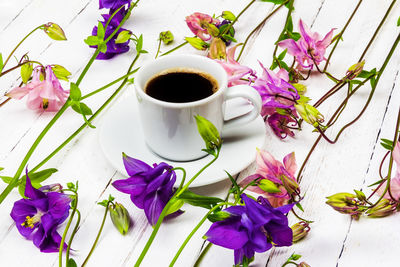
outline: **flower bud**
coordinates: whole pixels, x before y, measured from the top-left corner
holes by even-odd
[[[23,82],[24,83],[26,84],[31,76],[33,71],[33,64],[31,63],[24,63],[24,66],[23,64],[20,71],[21,73],[21,78]]]
[[[319,126],[320,123],[324,122],[324,117],[316,108],[311,105],[304,103],[300,104],[296,104],[294,105],[297,111],[302,118],[308,123],[314,126],[315,127]]]
[[[129,227],[130,223],[130,219],[129,214],[125,207],[121,204],[119,203],[115,203],[115,205],[111,205],[109,209],[111,219],[114,225],[121,234],[124,235],[128,232]]]
[[[174,38],[173,34],[169,31],[163,31],[165,32],[160,32],[159,37],[160,40],[166,45],[167,45],[173,42]]]
[[[51,68],[55,76],[59,79],[63,80],[68,81],[68,79],[71,74],[67,69],[60,65],[54,64],[56,65],[52,65]]]
[[[346,74],[346,78],[350,80],[351,80],[357,77],[362,71],[365,64],[365,60],[362,61],[357,63],[351,66],[348,70]]]
[[[356,219],[358,219],[361,213],[359,209],[359,205],[363,203],[357,200],[357,196],[353,194],[349,193],[338,193],[331,196],[327,197],[328,201],[326,201],[326,204],[330,205],[332,208],[341,213],[345,214],[349,214]]]
[[[51,39],[56,40],[67,40],[67,39],[64,32],[61,27],[57,24],[50,22],[44,25],[44,30],[45,32]]]
[[[226,45],[224,41],[220,38],[213,38],[210,45],[209,55],[208,56],[213,59],[226,59]]]
[[[204,28],[207,29],[208,32],[211,36],[216,37],[218,36],[220,32],[218,28],[213,24],[209,23],[204,25]]]
[[[195,117],[198,129],[198,131],[205,142],[207,150],[213,150],[216,148],[220,147],[222,142],[218,131],[214,125],[209,121],[203,117],[199,115],[196,115]]]
[[[299,241],[305,237],[308,233],[310,230],[309,224],[303,221],[301,221],[291,226],[291,227],[293,234],[293,238],[292,242],[295,243]]]
[[[277,185],[273,182],[267,179],[263,179],[258,182],[258,187],[265,192],[270,193],[280,193],[281,191]]]
[[[384,217],[390,215],[395,212],[396,209],[396,205],[392,204],[390,200],[386,199],[381,199],[377,205],[373,207],[366,211],[366,212],[369,217],[376,218]]]
[[[120,32],[117,37],[115,41],[116,44],[119,44],[124,43],[128,41],[132,35],[132,32],[127,30],[124,30]]]
[[[310,265],[305,262],[302,262],[298,264],[297,267],[312,267]]]
[[[209,46],[209,44],[199,38],[195,37],[185,37],[185,40],[196,49],[201,50],[206,50]]]
[[[287,191],[290,195],[298,191],[299,187],[299,185],[296,180],[285,175],[283,175],[279,178],[282,180],[283,185]]]

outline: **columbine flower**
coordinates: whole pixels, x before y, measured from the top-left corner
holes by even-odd
[[[352,193],[348,193],[344,192],[346,193],[337,193],[331,196],[327,197],[327,199],[326,204],[330,205],[332,208],[339,212],[343,214],[350,214],[354,219],[358,219],[362,213],[360,209],[360,205],[364,204],[356,198],[358,197]]]
[[[103,8],[115,10],[122,6],[126,4],[130,4],[132,0],[99,0],[99,9],[101,9]]]
[[[400,200],[400,142],[397,142],[393,150],[393,161],[396,163],[397,167],[396,171],[390,181],[390,190],[391,194],[395,199],[396,200]],[[380,195],[382,195],[386,187],[386,182],[384,182],[377,191]],[[388,191],[384,196],[384,198],[391,200],[391,198]]]
[[[265,198],[259,197],[258,202],[250,198],[246,195],[242,194],[242,199],[245,206],[233,206],[223,210],[231,215],[225,220],[213,223],[205,235],[208,241],[214,244],[230,249],[234,249],[235,264],[239,264],[243,262],[244,256],[248,259],[252,258],[256,252],[265,252],[274,246],[278,247],[285,246],[290,246],[292,243],[292,231],[288,224],[287,217],[283,214],[290,211],[293,205],[288,205],[274,209]]]
[[[207,41],[211,39],[211,34],[210,30],[221,23],[218,19],[215,19],[208,15],[202,13],[196,12],[191,15],[186,17],[186,22],[189,28],[193,33],[204,41]],[[211,24],[212,26],[209,25]]]
[[[129,51],[129,45],[130,39],[122,43],[117,43],[115,42],[118,36],[122,31],[126,31],[130,32],[130,31],[121,27],[111,39],[107,43],[107,50],[104,54],[100,52],[96,59],[106,60],[111,58],[118,54],[121,54]],[[119,11],[117,12],[111,20],[106,30],[105,31],[105,35],[104,39],[107,39],[114,31],[119,25],[123,19],[126,11],[124,7]],[[104,20],[102,23],[104,28],[106,24],[111,15],[107,14],[103,14],[102,16]],[[92,36],[97,36],[97,26],[95,26],[92,31]],[[93,48],[97,48],[97,46],[90,46]]]
[[[235,46],[230,48],[227,52],[227,59],[226,61],[222,60],[215,60],[224,68],[228,75],[228,86],[232,86],[240,84],[249,84],[256,78],[255,71],[254,71],[250,68],[246,66],[244,66],[239,63],[234,59],[235,51],[238,46],[238,45]]]
[[[34,245],[38,247],[41,252],[58,252],[61,241],[61,237],[57,231],[57,227],[68,217],[71,199],[65,194],[57,192],[46,192],[33,188],[27,173],[25,192],[26,199],[21,199],[15,202],[10,215],[15,222],[17,228],[21,235],[30,240],[33,240]]]
[[[266,68],[260,63],[263,70],[263,75],[254,81],[253,88],[257,90],[262,98],[263,106],[261,113],[262,116],[271,115],[275,113],[277,108],[294,110],[294,104],[300,97],[297,91],[294,86],[289,83],[289,77],[288,73],[285,69],[281,69],[276,73]]]
[[[240,186],[244,187],[253,181],[258,178],[270,180],[279,188],[280,192],[275,193],[265,192],[258,186],[249,186],[247,189],[254,192],[262,194],[267,197],[272,206],[277,207],[288,203],[288,201],[293,193],[299,193],[299,186],[295,177],[297,166],[294,152],[291,153],[285,156],[283,160],[283,164],[275,159],[271,154],[263,150],[259,150],[256,157],[257,167],[256,173],[246,178],[240,182]]]
[[[294,133],[291,129],[290,127],[292,126],[296,126],[297,124],[296,120],[295,120],[291,117],[288,115],[283,115],[276,112],[275,113],[267,117],[267,122],[272,129],[276,136],[277,136],[282,139],[286,138],[288,135],[292,137],[294,137]]]
[[[309,28],[300,19],[299,26],[301,38],[297,42],[292,39],[287,39],[280,42],[277,44],[283,49],[287,49],[289,54],[293,55],[300,66],[305,69],[312,69],[314,64],[318,64],[327,59],[324,56],[326,49],[330,44],[332,39],[334,28],[323,38],[317,33],[311,32]]]
[[[43,73],[44,70],[42,66],[37,66],[33,71],[32,80],[26,85],[22,87],[16,87],[6,94],[9,98],[21,99],[28,94],[27,104],[28,108],[35,110],[55,111],[59,110],[66,101],[69,95],[69,91],[63,89],[59,81],[53,72],[51,66],[45,66],[45,73]],[[41,74],[44,74],[44,80],[41,79]]]
[[[130,177],[127,179],[114,181],[112,185],[119,191],[130,194],[131,200],[137,207],[144,210],[149,223],[155,225],[163,209],[173,194],[173,186],[176,180],[176,175],[171,166],[165,163],[153,164],[153,167],[137,159],[135,159],[123,154],[123,161],[127,172]]]

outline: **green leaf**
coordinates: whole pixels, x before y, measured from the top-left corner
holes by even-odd
[[[141,51],[143,46],[143,35],[140,35],[136,42],[136,51]]]
[[[32,173],[28,173],[28,175],[32,183],[40,183],[44,181],[49,178],[52,174],[58,171],[58,170],[54,168],[50,168],[38,172]],[[23,176],[23,179],[26,179],[26,176]]]
[[[233,42],[237,42],[237,40],[230,35],[226,34],[223,34],[222,37],[224,40],[233,41]]]
[[[69,258],[67,263],[67,267],[77,267],[77,265],[75,261],[71,258]]]
[[[106,43],[100,43],[99,46],[99,51],[102,53],[106,53],[107,51],[107,47]]]
[[[52,70],[55,75],[57,78],[68,82],[69,77],[71,74],[66,68],[60,65],[55,64],[55,65],[52,66]]]
[[[0,167],[0,171],[4,170],[4,168],[2,167]]]
[[[3,180],[4,183],[9,184],[13,178],[14,177],[4,176],[0,176],[0,179]]]
[[[298,254],[294,254],[294,252],[288,259],[287,261],[294,261],[299,260],[302,256]]]
[[[183,200],[179,199],[178,199],[174,201],[170,207],[169,205],[169,207],[166,214],[167,215],[171,214],[177,211],[182,207],[185,202]]]
[[[75,101],[79,101],[81,97],[81,91],[78,86],[75,83],[71,83],[70,86],[70,98]]]
[[[74,109],[73,110],[80,114],[85,115],[92,115],[93,113],[91,109],[85,104],[82,102],[75,102],[70,106]]]
[[[293,24],[292,17],[291,14],[288,18],[287,23],[285,26],[286,26],[286,30],[290,33],[294,32],[293,31]]]
[[[190,191],[186,190],[181,194],[178,198],[182,200],[186,203],[195,206],[204,207],[202,208],[210,209],[217,204],[224,201],[224,200],[221,199],[216,197],[209,197],[196,194]]]
[[[230,213],[223,211],[219,211],[215,212],[207,216],[209,217],[207,217],[211,222],[215,222],[224,220],[230,217],[231,215]]]
[[[382,180],[378,180],[378,181],[372,184],[368,185],[368,187],[376,186],[377,185],[382,183],[384,181]]]
[[[0,74],[2,70],[4,65],[2,54],[1,52],[0,55]]]
[[[400,16],[397,21],[397,26],[400,26]]]
[[[234,191],[237,196],[238,198],[240,193],[240,188],[236,181],[231,175],[230,173],[225,170],[225,172],[228,176],[233,186]]]
[[[26,180],[25,182],[20,184],[18,187],[18,191],[21,196],[21,197],[26,198],[24,192],[25,194],[25,184]]]
[[[130,38],[132,35],[133,34],[129,31],[125,30],[123,31],[121,31],[118,35],[115,41],[116,44],[123,43],[127,42]]]
[[[97,38],[102,41],[103,39],[104,41],[105,33],[105,29],[102,23],[100,22],[98,22],[97,34]]]
[[[236,18],[236,16],[230,11],[223,11],[221,17],[222,15],[222,19],[223,18],[230,21],[234,21]]]
[[[393,144],[392,140],[382,138],[381,141],[380,145],[381,144],[385,149],[392,151],[394,147]]]
[[[286,49],[278,55],[278,59],[281,60],[283,60],[286,55],[287,51],[287,49]]]
[[[88,36],[84,41],[87,45],[91,46],[95,46],[101,43],[102,41],[97,38],[99,37],[95,36]]]
[[[97,204],[102,206],[107,207],[109,202],[108,200],[104,200],[102,201],[97,203]]]
[[[26,84],[31,76],[33,71],[33,67],[32,63],[25,63],[25,64],[21,66],[21,76],[23,83],[25,83]]]
[[[286,0],[260,0],[263,2],[268,2],[273,3],[277,5],[278,5],[282,4],[286,2]]]
[[[301,37],[300,33],[296,32],[290,34],[291,38],[295,40],[296,41],[298,41]]]
[[[264,191],[268,193],[277,193],[281,192],[281,191],[276,184],[271,181],[266,179],[263,179],[259,181],[258,187]]]
[[[296,204],[295,204],[297,208],[299,208],[303,213],[304,211],[304,210],[302,206],[298,201]]]

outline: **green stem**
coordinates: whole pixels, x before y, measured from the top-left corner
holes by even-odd
[[[205,248],[201,251],[201,253],[194,264],[193,267],[198,267],[204,258],[208,251],[209,251],[213,244],[209,242],[208,243]]]
[[[188,45],[188,41],[186,41],[181,44],[162,54],[159,56],[164,56],[169,54],[186,45],[187,43]]]
[[[295,1],[293,0],[287,0],[275,9],[266,17],[254,28],[246,38],[245,41],[242,46],[239,54],[236,60],[237,61],[239,61],[240,58],[244,50],[244,49],[248,42],[250,38],[258,29],[262,27],[267,20],[272,16],[283,6],[290,1]]]
[[[69,229],[77,209],[78,199],[78,193],[74,191],[72,191],[75,195],[75,204],[72,208],[72,212],[70,216],[63,234],[62,237],[60,244],[59,251],[59,267],[62,267],[62,254],[64,249],[64,245],[67,233]]]
[[[40,168],[42,166],[55,155],[65,146],[79,134],[82,130],[86,128],[87,125],[88,124],[84,123],[72,134],[60,145],[44,159],[29,172],[34,172]],[[125,78],[125,79],[112,95],[106,100],[103,104],[88,120],[90,122],[94,120],[108,105],[119,93],[123,88],[127,82],[127,78]],[[140,55],[138,53],[132,62],[128,70],[128,74],[129,73],[138,59]]]
[[[40,62],[36,61],[33,61],[29,60],[22,63],[19,63],[19,64],[7,70],[0,73],[0,77],[1,77],[6,74],[20,67],[21,67],[26,64],[31,63],[35,63],[40,65],[43,66]]]
[[[375,39],[377,35],[384,23],[391,11],[391,10],[396,2],[398,0],[393,0],[391,4],[387,10],[385,14],[377,28],[369,42],[363,52],[358,62],[361,62],[369,49],[371,45]]]
[[[69,98],[66,102],[55,115],[42,131],[34,142],[22,161],[18,169],[10,183],[7,186],[0,195],[0,204],[2,203],[7,196],[17,184],[19,178],[23,170],[34,151],[46,134],[55,123],[61,116],[69,106],[70,101]]]
[[[158,56],[160,51],[161,43],[161,37],[159,40],[157,52],[155,58],[155,60]]]
[[[68,242],[66,254],[66,266],[68,266],[69,257],[70,255],[70,251],[73,239],[78,230],[81,218],[81,214],[79,210],[77,209],[76,208],[77,219],[76,223],[70,238]]]
[[[186,177],[186,170],[184,168],[180,167],[176,167],[172,169],[172,170],[176,171],[174,170],[179,170],[183,172],[183,174],[181,182],[177,190],[178,191],[180,191],[184,184]]]
[[[127,78],[131,75],[135,73],[138,69],[134,69],[136,70],[131,71],[117,79],[96,90],[81,97],[81,100],[83,100],[96,94],[119,82]]]
[[[24,37],[17,45],[12,51],[9,55],[5,61],[3,65],[3,70],[4,68],[10,59],[11,57],[20,45],[33,33],[37,30],[42,28],[43,27],[45,26],[43,25],[45,24],[41,25],[35,28]]]
[[[224,31],[221,35],[222,35],[229,32],[230,30],[233,26],[238,20],[241,15],[254,3],[256,2],[256,0],[252,0],[242,11],[238,14],[232,22]]]
[[[323,70],[324,72],[326,71],[331,58],[340,40],[348,26],[359,8],[363,0],[359,0],[358,4],[357,5],[353,11],[342,30],[338,35],[334,45],[331,51],[330,52]]]
[[[289,261],[285,263],[280,267],[284,267],[290,264],[297,266],[299,266],[296,262],[290,261]]]
[[[102,222],[101,223],[100,228],[97,235],[95,240],[89,252],[89,253],[85,259],[81,267],[84,267],[87,263],[90,257],[94,251],[94,249],[95,249],[101,234],[106,220],[109,208],[109,206],[111,202],[108,202],[106,207],[105,210]]]
[[[235,205],[235,203],[223,202],[221,203],[219,203],[216,205],[211,209],[209,211],[200,221],[194,228],[187,237],[182,244],[175,255],[173,259],[169,265],[171,267],[173,266],[183,250],[192,237],[202,225],[211,213],[213,212],[220,207],[224,205]]]

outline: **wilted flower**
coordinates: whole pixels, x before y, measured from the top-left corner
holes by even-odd
[[[193,33],[204,41],[206,41],[210,40],[212,35],[212,31],[216,29],[213,29],[221,23],[218,19],[215,19],[208,15],[202,13],[196,12],[191,15],[186,17],[186,22],[189,28]]]
[[[218,63],[224,68],[228,75],[228,85],[229,87],[234,85],[243,84],[250,84],[256,77],[255,73],[252,69],[237,62],[234,57],[235,55],[235,51],[238,46],[239,45],[237,45],[227,50],[227,57],[226,61],[224,60],[217,60]]]
[[[167,30],[169,31],[165,31],[161,32],[160,31],[159,38],[165,45],[167,45],[173,42],[174,38],[174,37],[171,31]]]
[[[396,164],[397,168],[396,171],[390,181],[390,191],[391,195],[396,199],[394,200],[400,200],[400,142],[397,142],[393,150],[393,160]],[[386,187],[386,180],[380,187],[377,191],[380,195],[382,195]],[[388,191],[383,197],[390,200],[391,198]]]
[[[305,262],[301,262],[296,266],[299,267],[312,267],[310,265]]]
[[[263,107],[261,113],[262,116],[271,115],[275,113],[277,108],[294,110],[294,106],[293,106],[300,97],[296,90],[294,86],[289,83],[289,78],[288,73],[285,69],[281,69],[276,73],[266,68],[260,63],[263,70],[262,76],[257,78],[252,86],[258,91],[262,99]]]
[[[288,135],[292,137],[294,136],[294,133],[291,129],[290,123],[292,126],[296,126],[298,122],[288,115],[282,115],[282,114],[277,113],[277,112],[267,117],[267,122],[272,129],[276,136],[277,136],[282,139],[286,138]]]
[[[216,37],[217,38],[213,38],[211,42],[208,57],[209,57],[213,59],[225,59],[226,57],[226,45],[224,41],[220,38]]]
[[[65,194],[57,192],[44,192],[33,187],[27,173],[25,192],[26,199],[21,199],[15,202],[10,215],[15,222],[17,228],[21,235],[30,240],[33,240],[34,245],[38,247],[41,252],[58,252],[61,241],[61,237],[57,231],[57,227],[68,217],[71,199],[70,197]]]
[[[292,193],[299,193],[299,186],[294,176],[297,168],[294,151],[291,153],[285,156],[283,160],[283,164],[275,159],[271,154],[263,150],[259,150],[256,157],[257,167],[256,173],[246,178],[240,182],[240,186],[244,187],[256,178],[266,179],[275,183],[280,190],[280,192],[276,193],[266,192],[258,186],[250,186],[247,188],[251,191],[262,194],[267,197],[272,206],[277,207],[288,203]]]
[[[21,99],[28,94],[27,104],[28,108],[35,110],[55,111],[59,110],[66,101],[69,95],[69,91],[63,89],[59,81],[53,72],[51,66],[45,66],[45,74],[42,66],[37,66],[33,71],[32,79],[29,83],[24,86],[20,87],[16,87],[6,94],[8,97],[16,99]],[[44,80],[40,78],[44,74]]]
[[[288,205],[277,208],[273,208],[267,200],[261,197],[256,201],[250,198],[245,194],[241,195],[244,205],[233,206],[225,209],[224,211],[230,214],[230,217],[224,220],[213,223],[205,235],[208,241],[214,244],[230,249],[234,249],[235,264],[241,264],[244,258],[250,259],[254,256],[255,252],[265,252],[274,246],[279,247],[292,245],[292,231],[288,224],[288,219],[284,214],[290,211],[293,205]]]
[[[107,49],[105,53],[100,52],[96,59],[106,60],[111,58],[116,55],[124,53],[129,51],[129,38],[126,42],[120,43],[116,43],[117,38],[121,32],[126,31],[131,32],[121,27],[111,39],[107,43]],[[114,31],[119,25],[123,19],[125,15],[126,11],[125,6],[116,13],[109,23],[108,27],[105,30],[105,34],[104,39],[107,39]],[[106,24],[111,15],[107,14],[103,14],[102,16],[104,20],[102,24],[104,28]],[[92,31],[92,36],[97,36],[98,27],[96,25]],[[92,48],[97,48],[97,45],[93,45]]]
[[[123,153],[123,161],[127,172],[130,177],[126,179],[114,181],[112,184],[117,190],[130,195],[131,201],[139,208],[144,210],[149,223],[155,225],[163,209],[173,194],[173,186],[176,180],[176,175],[171,166],[163,162],[159,164],[153,164],[153,168],[144,162],[130,157]]]
[[[301,38],[297,42],[292,39],[285,39],[277,44],[283,49],[287,49],[289,54],[295,57],[296,60],[301,67],[305,69],[312,69],[314,64],[318,64],[325,60],[326,60],[324,56],[326,49],[330,44],[332,39],[334,28],[323,38],[316,32],[311,32],[307,25],[305,25],[300,19],[299,23],[299,27]]]

